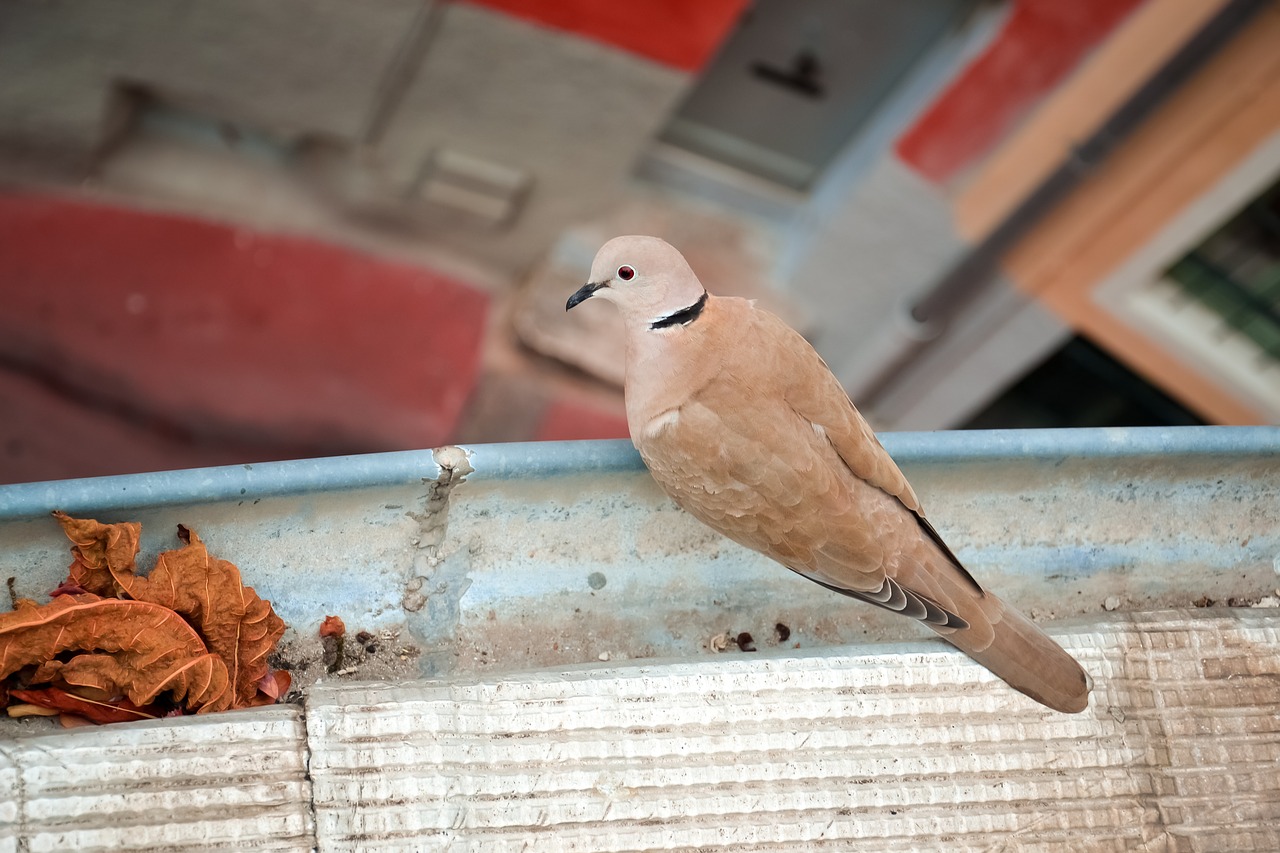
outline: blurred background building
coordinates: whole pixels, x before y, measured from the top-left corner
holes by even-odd
[[[658,233],[682,249],[712,291],[755,296],[806,332],[876,426],[890,429],[1277,422],[1280,407],[1280,5],[1262,0],[912,0],[631,0],[283,0],[167,1],[9,0],[0,9],[0,483],[473,442],[625,436],[617,320],[604,304],[563,312],[601,241],[620,233]]]

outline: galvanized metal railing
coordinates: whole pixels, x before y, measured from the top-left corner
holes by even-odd
[[[492,445],[248,465],[0,487],[0,558],[21,594],[36,597],[62,580],[67,563],[65,540],[46,514],[54,509],[112,520],[142,520],[144,555],[170,546],[177,522],[196,529],[214,552],[233,561],[291,625],[312,627],[327,613],[371,630],[391,626],[407,631],[424,647],[423,674],[627,658],[702,655],[716,635],[750,632],[759,644],[809,647],[925,636],[916,626],[831,594],[706,530],[674,507],[654,486],[628,442],[622,441]],[[1188,427],[1170,428],[888,434],[883,443],[913,481],[931,519],[979,579],[1041,620],[1087,617],[1107,609],[1155,609],[1209,602],[1243,602],[1273,593],[1280,579],[1280,427]]]

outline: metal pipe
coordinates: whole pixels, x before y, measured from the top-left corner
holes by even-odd
[[[1035,188],[1003,221],[941,276],[909,309],[910,318],[936,333],[912,347],[909,358],[878,359],[881,369],[862,380],[857,395],[863,405],[873,403],[909,364],[937,340],[941,331],[990,284],[998,272],[1001,257],[1090,176],[1107,157],[1169,97],[1244,27],[1271,0],[1231,0],[1166,62],[1086,140],[1074,148],[1068,157],[1039,185]]]
[[[0,523],[44,518],[54,507],[72,513],[113,513],[127,510],[242,501],[249,495],[255,498],[333,494],[364,489],[418,486],[441,475],[435,451],[412,450],[7,485],[0,485]],[[1200,426],[1188,427],[1109,428],[885,433],[880,439],[897,462],[905,466],[971,461],[1057,461],[1068,458],[1145,458],[1225,456],[1276,457],[1280,452],[1280,428],[1267,426],[1230,427]],[[526,480],[539,483],[558,477],[604,477],[644,472],[643,463],[629,441],[625,440],[477,444],[462,447],[475,471],[467,476],[470,482]]]

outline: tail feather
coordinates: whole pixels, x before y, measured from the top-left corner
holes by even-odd
[[[940,632],[944,638],[1018,691],[1051,708],[1066,713],[1076,713],[1086,709],[1091,685],[1085,671],[1075,659],[1025,616],[988,592],[984,594],[983,610],[989,614],[997,614],[991,620],[993,635],[990,643],[979,649],[974,642],[977,637],[966,630]]]

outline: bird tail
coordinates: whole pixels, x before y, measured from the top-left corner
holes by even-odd
[[[969,629],[940,632],[944,638],[1014,688],[1040,703],[1064,713],[1077,713],[1087,708],[1090,688],[1089,678],[1078,662],[1057,643],[1026,617],[987,591],[983,596],[982,608],[990,617],[992,631],[989,644],[977,647],[989,637]]]

